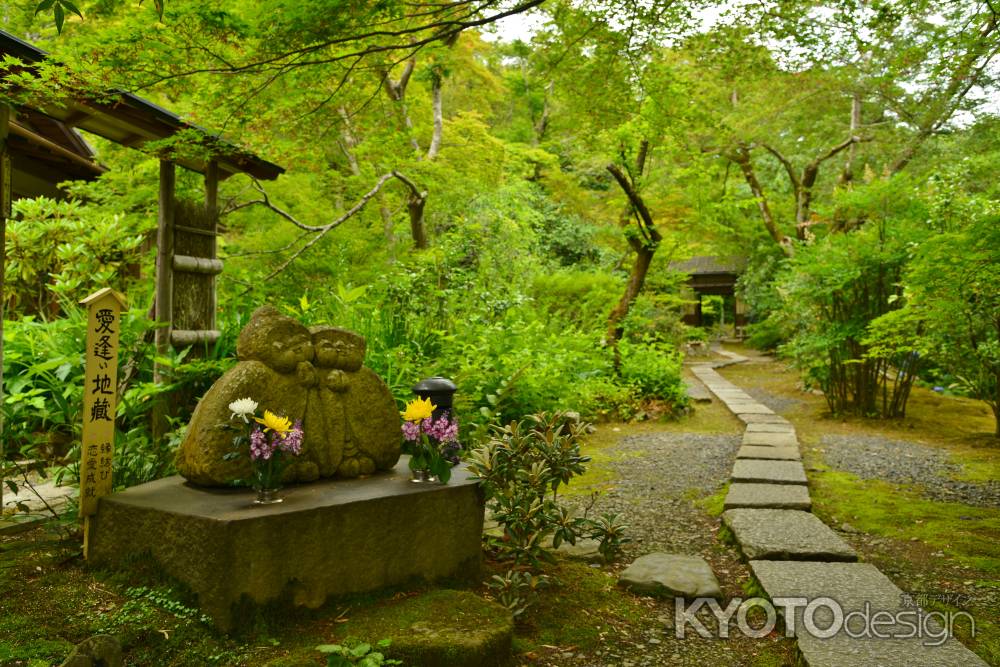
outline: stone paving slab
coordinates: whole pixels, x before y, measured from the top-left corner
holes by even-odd
[[[773,413],[767,414],[753,414],[743,413],[736,416],[746,424],[751,424],[764,423],[790,425],[792,424],[782,416]]]
[[[775,414],[771,409],[764,405],[759,403],[752,403],[750,404],[729,406],[732,411],[741,419],[742,419],[744,415],[771,415]]]
[[[798,443],[797,436],[793,433],[772,433],[746,432],[743,437],[742,442],[743,445],[753,445],[773,447],[785,447],[790,446],[797,447]]]
[[[727,510],[723,514],[723,521],[733,533],[745,557],[749,560],[765,559],[774,560],[855,561],[857,557],[855,551],[813,514],[801,510],[740,508]]]
[[[795,429],[792,424],[785,422],[769,423],[771,422],[754,422],[746,425],[746,432],[751,433],[795,433]]]
[[[767,461],[739,459],[734,464],[731,476],[732,482],[746,482],[784,484],[806,484],[807,480],[804,469],[801,463],[797,461]]]
[[[687,394],[692,401],[699,402],[711,402],[713,396],[706,386],[698,379],[689,378],[684,380],[686,388]]]
[[[715,392],[718,398],[727,404],[732,403],[751,403],[755,401],[748,395],[740,395],[736,393],[720,391],[719,392]]]
[[[799,485],[792,485],[742,483],[730,485],[724,502],[724,509],[745,508],[759,508],[792,509],[808,511],[811,509],[811,500],[807,487]]]
[[[917,623],[919,607],[906,605],[903,592],[873,565],[864,563],[795,562],[764,560],[751,560],[750,565],[756,577],[770,598],[805,598],[809,600],[825,597],[837,601],[845,618],[854,611],[865,613],[866,602],[870,609],[868,619],[883,610],[893,615],[889,624],[880,623],[873,629],[884,635],[907,634],[913,631],[906,623]],[[986,666],[985,662],[952,637],[938,646],[926,645],[941,642],[940,626],[933,618],[926,620],[936,638],[932,640],[928,635],[908,639],[861,636],[863,619],[860,615],[852,615],[846,626],[829,638],[823,639],[810,634],[804,624],[804,607],[796,607],[793,620],[786,618],[786,627],[794,630],[802,656],[810,667],[840,667],[848,665],[876,665],[888,667],[951,666]],[[820,630],[830,627],[834,619],[831,609],[820,605],[813,616],[813,622]],[[895,614],[903,611],[914,612],[908,617],[896,618]]]
[[[777,447],[750,445],[744,445],[737,451],[737,459],[777,460],[796,461],[801,460],[801,456],[797,447]]]

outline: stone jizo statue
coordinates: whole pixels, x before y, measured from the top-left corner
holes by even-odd
[[[250,396],[266,409],[304,424],[303,451],[285,471],[284,482],[306,482],[331,476],[354,477],[393,467],[400,456],[400,419],[395,402],[384,381],[363,365],[366,343],[361,335],[339,328],[326,326],[309,328],[269,306],[257,309],[236,343],[239,362],[213,385],[198,404],[177,456],[178,472],[194,484],[220,487],[251,476],[248,456],[226,461],[225,455],[233,450],[233,431],[227,428],[231,415],[228,406],[234,400]]]

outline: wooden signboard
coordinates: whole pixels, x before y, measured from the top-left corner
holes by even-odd
[[[88,308],[88,324],[86,342],[86,364],[83,406],[83,426],[80,457],[80,518],[87,518],[96,512],[98,499],[112,491],[112,469],[117,399],[118,354],[121,311],[124,305],[124,297],[110,288],[103,288],[80,302]]]

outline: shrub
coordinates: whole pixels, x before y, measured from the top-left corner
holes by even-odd
[[[580,453],[579,438],[586,426],[579,424],[570,424],[561,414],[535,415],[495,430],[489,441],[472,452],[469,458],[469,470],[481,480],[492,515],[505,532],[502,539],[490,539],[490,544],[502,558],[512,559],[515,564],[538,564],[541,559],[552,559],[546,548],[547,538],[551,537],[552,546],[556,548],[564,541],[574,544],[580,537],[592,537],[601,540],[603,552],[613,555],[624,541],[623,528],[613,516],[604,517],[599,523],[585,517],[574,517],[558,500],[558,488],[585,471],[585,465],[590,459]]]
[[[621,359],[620,375],[623,381],[636,389],[639,394],[667,401],[675,410],[687,406],[687,395],[681,376],[683,360],[682,355],[671,347],[661,343],[639,343],[623,340],[619,344]]]

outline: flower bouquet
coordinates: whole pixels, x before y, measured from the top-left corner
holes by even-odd
[[[432,414],[437,407],[428,399],[417,398],[407,404],[402,416],[404,420],[402,427],[402,433],[404,440],[404,452],[410,454],[409,467],[415,474],[414,481],[419,481],[415,473],[426,472],[446,484],[451,476],[451,467],[459,462],[458,424],[448,412],[435,419]]]
[[[226,455],[227,459],[238,457],[247,444],[253,478],[252,485],[258,493],[256,503],[261,504],[277,503],[283,500],[275,495],[280,486],[282,474],[289,462],[287,457],[296,456],[301,452],[303,433],[301,421],[297,420],[294,424],[287,418],[264,409],[263,417],[256,417],[258,403],[250,398],[243,398],[229,404],[232,419],[243,419],[247,433],[236,436],[233,441],[236,451]]]

